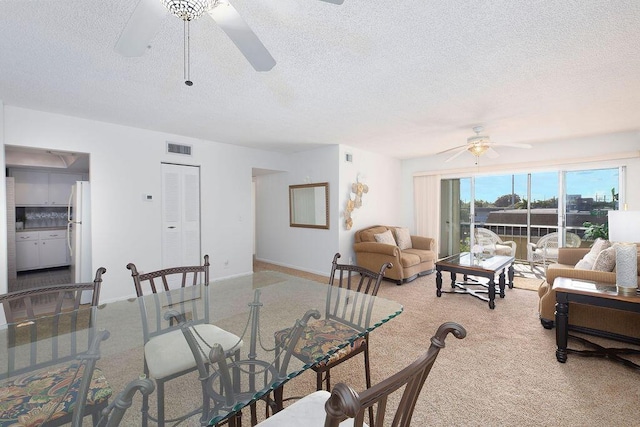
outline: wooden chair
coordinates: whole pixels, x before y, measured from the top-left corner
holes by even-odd
[[[331,392],[321,390],[309,395],[258,424],[259,427],[287,427],[291,426],[320,427],[338,427],[342,421],[353,418],[353,427],[365,427],[364,421],[365,411],[370,408],[375,409],[375,419],[370,427],[406,427],[410,426],[415,405],[425,381],[441,349],[445,347],[445,338],[450,333],[460,340],[466,336],[466,330],[461,326],[452,322],[442,323],[432,338],[428,351],[411,364],[397,373],[359,394],[344,383],[338,383]],[[388,396],[403,388],[395,413],[386,417]]]
[[[369,335],[364,332],[368,329],[374,301],[386,269],[391,267],[390,263],[383,264],[377,273],[358,266],[340,264],[336,261],[342,256],[338,252],[333,259],[324,318],[308,324],[292,350],[294,356],[306,363],[316,363],[311,367],[316,373],[316,388],[321,391],[325,383],[327,391],[331,389],[330,369],[358,354],[364,353],[365,379],[367,388],[371,387],[371,379],[369,357]],[[327,360],[317,363],[315,362],[331,348],[342,344],[358,332],[364,335],[335,353]],[[275,338],[277,346],[286,346],[288,337],[292,334],[290,328],[276,332]],[[282,407],[282,386],[275,391],[276,406]],[[353,292],[360,293],[354,296]]]
[[[144,374],[156,381],[157,391],[157,420],[149,415],[148,395],[143,395],[142,413],[144,426],[148,425],[148,419],[156,421],[160,427],[166,422],[176,422],[196,414],[204,409],[200,408],[174,420],[164,420],[164,384],[168,381],[186,374],[197,369],[196,361],[181,330],[181,324],[188,320],[199,337],[199,344],[218,343],[225,349],[227,355],[239,356],[239,351],[243,341],[237,336],[209,323],[209,293],[196,286],[201,283],[206,290],[209,284],[209,256],[205,254],[203,266],[192,266],[176,267],[140,274],[133,262],[126,265],[132,274],[141,313],[144,338]],[[172,289],[180,289],[180,301],[173,303]],[[153,298],[141,298],[145,295],[153,295]]]
[[[0,407],[0,425],[9,425],[20,421],[26,425],[39,425],[45,422],[47,426],[55,426],[71,423],[75,426],[80,426],[85,415],[92,415],[94,426],[98,421],[100,411],[106,407],[112,391],[102,372],[94,366],[99,356],[100,342],[108,338],[108,331],[96,331],[95,311],[98,304],[104,268],[99,268],[92,283],[67,284],[42,287],[0,295],[7,322],[8,355],[6,369],[0,370],[0,388],[4,389],[3,403]],[[90,305],[81,305],[82,295],[92,293]]]

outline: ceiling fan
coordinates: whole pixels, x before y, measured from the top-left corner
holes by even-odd
[[[189,78],[189,22],[197,19],[207,13],[227,35],[249,62],[255,70],[260,72],[272,70],[276,63],[274,59],[256,35],[249,27],[236,10],[227,0],[140,0],[116,43],[115,50],[123,56],[132,57],[142,56],[148,48],[150,42],[158,31],[168,12],[184,21],[185,67],[185,82],[189,87],[193,84]],[[320,0],[339,5],[345,0]]]
[[[480,135],[485,129],[481,126],[476,126],[472,128],[476,135],[467,138],[467,144],[455,147],[442,151],[436,154],[441,154],[449,152],[454,152],[456,153],[445,161],[446,162],[451,161],[466,151],[468,151],[476,157],[476,159],[486,153],[487,157],[494,158],[499,156],[498,152],[492,148],[498,146],[505,146],[521,148],[532,148],[531,144],[517,143],[495,143],[491,141],[488,135]]]

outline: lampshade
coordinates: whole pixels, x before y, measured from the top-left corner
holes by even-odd
[[[640,243],[640,211],[609,211],[608,214],[609,240],[613,242],[625,242]]]
[[[616,283],[619,294],[626,295],[637,295],[638,280],[637,273],[637,247],[634,243],[640,242],[640,211],[609,211],[608,215],[609,231],[609,238],[612,242],[616,242]]]

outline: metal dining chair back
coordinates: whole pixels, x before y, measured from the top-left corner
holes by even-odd
[[[144,342],[144,374],[156,380],[157,392],[157,419],[149,414],[148,395],[143,395],[142,423],[145,427],[150,419],[157,422],[160,427],[169,422],[178,422],[200,412],[206,412],[206,408],[199,409],[170,420],[165,420],[165,382],[184,375],[197,369],[196,361],[182,332],[181,327],[187,321],[196,332],[202,345],[220,343],[229,354],[238,353],[242,342],[239,337],[209,323],[209,255],[204,255],[204,265],[173,267],[146,273],[139,273],[135,264],[130,263],[126,266],[131,272],[140,308]]]
[[[323,425],[327,427],[338,427],[345,420],[352,419],[352,427],[364,427],[365,414],[374,412],[374,416],[370,420],[369,427],[409,427],[418,397],[441,349],[445,347],[445,338],[450,333],[460,340],[466,336],[466,331],[461,325],[451,322],[441,324],[431,340],[431,344],[427,352],[405,368],[377,384],[359,393],[344,383],[339,383],[329,392],[324,390],[316,391],[263,421],[256,427],[295,427],[303,425]],[[401,395],[392,397],[397,392]]]
[[[325,310],[325,318],[323,324],[335,325],[338,335],[345,326],[363,333],[369,328],[375,298],[377,294],[386,269],[392,267],[391,263],[384,263],[378,272],[374,272],[359,266],[337,263],[341,256],[338,252],[333,259]],[[317,374],[317,390],[321,389],[324,382],[327,390],[331,390],[330,375],[331,368],[360,353],[364,353],[366,386],[371,387],[369,359],[368,349],[369,345],[368,334],[365,333],[362,337],[332,356],[329,360],[313,367]],[[304,337],[299,342],[301,346],[305,346]],[[309,327],[314,327],[312,323]]]
[[[369,356],[369,339],[368,330],[375,299],[386,269],[392,267],[391,263],[384,263],[377,273],[362,267],[338,263],[341,254],[336,253],[333,258],[325,309],[325,317],[309,323],[295,345],[291,347],[287,341],[287,337],[291,336],[291,328],[276,332],[275,337],[276,344],[281,347],[288,346],[292,355],[307,363],[315,363],[311,368],[316,372],[316,390],[322,390],[324,384],[327,390],[331,390],[331,369],[359,354],[364,353],[365,381],[368,389],[371,385],[371,378]],[[283,387],[279,387],[274,393],[276,409],[283,407]],[[343,346],[328,358],[318,363],[313,362],[333,347]],[[344,347],[349,338],[357,335],[361,336]]]
[[[61,425],[71,422],[75,425],[81,425],[83,416],[91,414],[95,423],[101,410],[107,406],[111,388],[100,370],[94,368],[99,355],[100,342],[108,338],[108,331],[96,331],[96,311],[99,300],[102,276],[107,270],[101,267],[97,271],[93,282],[85,283],[53,285],[8,293],[0,296],[7,322],[6,336],[8,353],[5,367],[0,372],[0,387],[12,391],[0,408],[0,424],[21,418],[27,420],[41,416],[41,412],[48,411],[47,425]]]

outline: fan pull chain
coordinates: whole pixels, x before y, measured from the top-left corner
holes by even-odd
[[[193,83],[190,79],[190,54],[189,20],[184,20],[184,74],[185,84],[192,87]]]

